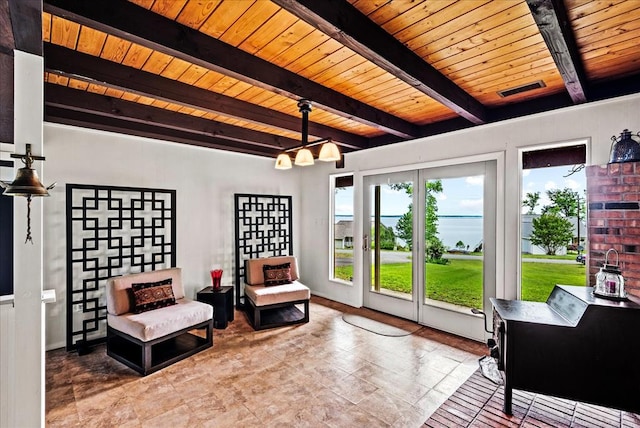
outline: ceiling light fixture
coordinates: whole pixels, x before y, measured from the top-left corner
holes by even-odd
[[[31,233],[30,217],[31,211],[31,198],[34,196],[40,197],[49,196],[48,190],[52,189],[57,184],[55,183],[45,188],[38,177],[37,171],[31,168],[33,161],[38,160],[44,161],[46,157],[40,156],[33,156],[31,153],[31,144],[26,144],[26,152],[24,155],[16,154],[11,154],[11,158],[17,158],[21,159],[25,166],[19,169],[13,182],[9,183],[0,181],[0,186],[5,189],[2,195],[15,196],[22,196],[27,197],[27,234],[25,243],[29,241],[33,244]]]
[[[332,161],[342,161],[342,156],[337,146],[331,139],[325,138],[314,141],[309,144],[308,137],[308,116],[312,109],[310,100],[302,99],[297,104],[302,116],[301,146],[286,150],[284,153],[279,154],[276,160],[275,168],[283,170],[292,168],[291,159],[287,152],[297,151],[294,162],[293,163],[298,166],[309,166],[314,164],[314,157],[309,147],[323,143],[319,155],[318,160],[327,162]]]

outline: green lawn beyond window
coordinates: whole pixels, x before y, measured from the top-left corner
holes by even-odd
[[[452,259],[448,265],[427,264],[427,297],[433,299],[467,307],[481,308],[482,285],[482,260],[466,260]],[[585,285],[585,266],[581,264],[559,264],[523,262],[522,267],[522,300],[545,302],[555,284],[578,285]],[[407,293],[411,293],[411,264],[407,263],[381,264],[381,286],[390,290]],[[352,266],[336,267],[336,277],[349,280],[353,271]]]

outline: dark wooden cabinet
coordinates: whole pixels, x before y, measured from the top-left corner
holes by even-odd
[[[214,307],[214,328],[219,329],[225,329],[230,321],[234,321],[234,300],[233,287],[229,286],[223,286],[219,289],[214,291],[210,285],[197,293],[197,300],[201,302],[208,303]]]

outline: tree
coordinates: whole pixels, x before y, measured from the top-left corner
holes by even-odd
[[[568,188],[561,189],[549,190],[548,189],[547,194],[551,202],[552,203],[543,209],[543,212],[553,212],[562,214],[565,218],[576,217],[578,213],[579,195],[578,193]]]
[[[455,247],[458,249],[463,250],[465,247],[465,245],[463,241],[459,240],[456,244]]]
[[[396,231],[398,237],[406,242],[407,246],[411,251],[412,247],[413,229],[412,208],[412,204],[410,204],[406,213],[401,216],[396,225]]]
[[[445,250],[444,245],[438,237],[438,218],[437,214],[438,210],[436,194],[443,191],[442,180],[426,181],[425,190],[425,248],[427,260],[436,260],[441,258]],[[397,236],[405,241],[410,249],[412,249],[413,228],[412,211],[412,204],[409,204],[408,211],[399,220],[396,226]],[[395,190],[404,190],[408,195],[412,195],[413,191],[413,186],[408,183],[400,183],[389,186]]]
[[[549,212],[542,215],[538,218],[532,220],[533,231],[530,238],[532,244],[537,245],[545,249],[547,255],[555,255],[557,250],[570,242],[573,236],[573,227],[570,221],[553,212]]]
[[[522,203],[524,207],[525,205],[528,209],[527,215],[528,214],[534,214],[534,211],[538,204],[540,199],[540,192],[532,192],[534,193],[528,192],[530,193],[527,193],[525,198]]]
[[[385,224],[379,223],[380,231],[380,248],[387,250],[394,250],[396,242],[396,237],[392,227],[383,225]],[[374,233],[372,231],[371,236],[374,236]]]

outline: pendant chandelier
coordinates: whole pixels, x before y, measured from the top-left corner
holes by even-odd
[[[11,154],[11,158],[19,158],[23,162],[25,166],[19,169],[13,182],[9,183],[0,181],[0,186],[5,189],[2,195],[13,196],[22,196],[27,198],[27,234],[25,243],[29,241],[33,244],[31,233],[30,217],[31,211],[31,201],[32,197],[40,197],[49,196],[48,190],[52,189],[56,183],[45,188],[40,181],[36,170],[31,168],[33,161],[38,160],[44,161],[46,157],[40,156],[33,156],[31,153],[31,144],[26,144],[26,152],[24,155],[16,154]]]
[[[314,164],[314,157],[309,147],[323,143],[319,155],[318,160],[327,162],[334,161],[340,161],[342,156],[336,144],[329,139],[322,139],[309,143],[308,138],[308,116],[312,109],[310,100],[303,99],[298,102],[298,109],[302,114],[301,146],[296,148],[290,149],[283,153],[279,154],[276,160],[275,168],[284,170],[292,168],[291,158],[287,152],[297,151],[294,162],[293,163],[298,166],[309,166]]]

